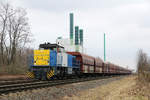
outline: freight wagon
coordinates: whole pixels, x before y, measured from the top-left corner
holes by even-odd
[[[100,74],[101,73],[102,75],[103,71],[103,64],[104,62],[99,58],[95,58],[95,64],[94,69],[94,73]]]
[[[72,55],[77,57],[75,58],[80,61],[80,70],[81,72],[79,73],[94,73],[94,65],[95,67],[94,61],[94,57],[89,56],[84,54],[82,54],[78,52],[67,52],[67,53]]]

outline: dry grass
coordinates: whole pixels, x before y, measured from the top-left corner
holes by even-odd
[[[140,98],[146,98],[144,99],[140,99],[143,100],[150,100],[150,83],[141,83],[137,82],[138,80],[137,78],[136,80],[136,85],[133,87],[128,91],[128,95],[132,96],[136,96]]]
[[[10,65],[6,65],[8,66],[4,65],[0,66],[0,74],[25,74],[27,72],[27,68],[29,68],[25,65],[16,64],[12,64]]]
[[[32,54],[32,49],[24,49],[24,52],[20,53],[20,55],[17,55],[15,58],[15,62],[13,63],[7,63],[5,58],[5,63],[3,64],[0,63],[0,74],[25,74],[27,71],[29,67],[28,63],[30,62],[28,62],[29,58],[28,56],[31,54]],[[19,54],[19,52],[16,53]]]
[[[66,96],[62,99],[65,100],[149,100],[148,95],[143,95],[137,91],[140,91],[137,86],[139,85],[136,84],[137,78],[136,76],[130,76],[132,77],[128,77],[118,81],[115,81],[109,84],[95,88],[87,90],[88,91],[83,91],[79,93],[77,94],[79,95],[74,95],[71,97]],[[149,90],[148,88],[146,92],[144,86],[143,88],[143,93],[147,92],[147,94],[150,93],[150,92],[147,91]]]

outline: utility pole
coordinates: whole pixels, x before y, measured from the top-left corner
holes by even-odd
[[[104,61],[106,61],[106,44],[105,41],[106,43],[105,38],[105,32],[104,34]]]

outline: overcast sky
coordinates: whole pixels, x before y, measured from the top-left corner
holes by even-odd
[[[106,34],[106,50],[107,60],[120,65],[127,66],[128,64],[129,68],[135,69],[136,64],[136,60],[138,49],[142,49],[150,55],[150,0],[2,0],[4,1],[8,1],[15,6],[25,8],[28,14],[30,26],[31,26],[31,32],[33,33],[35,41],[31,47],[37,48],[39,44],[47,41],[51,42],[55,42],[57,37],[62,36],[65,38],[69,37],[69,13],[74,12],[75,24],[81,26],[79,27],[84,29],[84,47],[86,48],[87,54],[94,56],[99,56],[103,59],[103,37],[104,31]]]

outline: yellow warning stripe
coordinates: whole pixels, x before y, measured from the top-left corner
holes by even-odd
[[[54,70],[51,70],[51,71],[47,73],[47,78],[50,79],[53,75],[54,77]]]
[[[34,73],[32,72],[27,72],[27,76],[30,78],[34,78]]]
[[[51,72],[50,72],[48,75],[48,77],[51,77],[55,74]]]

